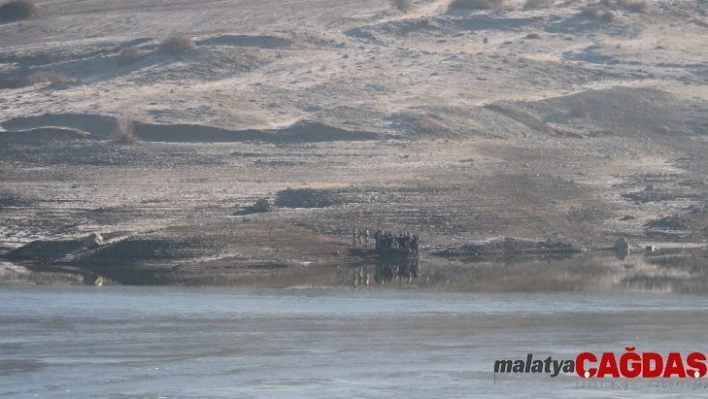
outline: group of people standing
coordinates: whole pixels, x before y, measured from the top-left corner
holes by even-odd
[[[369,245],[370,234],[368,229],[359,229],[355,227],[352,234],[352,246],[354,247],[358,246],[368,247]]]
[[[382,230],[378,230],[374,234],[375,250],[382,253],[389,252],[397,252],[406,254],[419,255],[420,241],[417,235],[412,235],[407,230],[406,232],[400,231],[398,235]],[[352,236],[352,246],[358,246],[369,247],[370,233],[368,229],[362,229],[354,228]]]

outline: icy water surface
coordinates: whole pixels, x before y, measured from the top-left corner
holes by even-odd
[[[627,390],[609,385],[585,387],[576,375],[493,375],[495,359],[523,359],[529,352],[540,358],[572,359],[580,352],[624,351],[624,346],[636,346],[639,351],[706,351],[708,295],[606,294],[472,294],[366,291],[204,289],[107,287],[69,287],[0,287],[0,397],[119,398],[335,398],[380,397],[432,398],[479,397],[695,397],[708,395],[708,389],[694,380],[672,387],[631,381]]]

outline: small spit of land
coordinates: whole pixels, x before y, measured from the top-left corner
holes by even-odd
[[[377,1],[157,1],[153,0],[68,2],[40,1],[34,19],[0,23],[0,280],[11,283],[96,282],[147,284],[358,287],[393,286],[433,289],[500,291],[645,289],[678,292],[708,292],[708,78],[708,47],[704,46],[708,12],[707,2],[656,0],[638,8],[621,1],[549,1],[549,7],[524,7],[526,1],[507,1],[502,9],[478,10],[450,7],[448,1],[426,0],[392,3]],[[421,236],[421,257],[379,256],[372,248],[352,247],[352,228],[412,233]],[[608,250],[620,236],[630,242],[629,257],[616,257]],[[92,232],[102,234],[104,245],[88,249],[81,241]],[[253,205],[264,198],[273,207],[265,213]],[[166,46],[168,37],[181,38],[183,47]]]

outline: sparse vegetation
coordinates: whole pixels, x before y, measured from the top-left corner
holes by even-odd
[[[272,205],[270,201],[268,199],[262,198],[263,199],[259,199],[253,206],[252,209],[257,212],[267,212],[271,210],[272,209]]]
[[[448,10],[458,10],[462,9],[475,10],[487,10],[510,11],[514,10],[512,5],[508,4],[506,0],[453,0],[448,7]]]
[[[116,120],[116,128],[111,135],[112,139],[118,142],[132,145],[137,143],[140,139],[135,135],[134,128],[135,120],[128,116],[122,116]]]
[[[413,6],[413,1],[411,0],[392,0],[392,3],[394,7],[400,11],[405,13],[411,10]]]
[[[529,33],[528,35],[527,33],[526,39],[541,39],[541,36],[537,33]]]
[[[611,22],[617,19],[618,15],[615,11],[604,6],[598,3],[588,5],[581,8],[581,14],[592,18],[599,19],[609,22]]]
[[[537,9],[541,9],[550,8],[554,6],[554,0],[527,0],[523,8],[524,10]]]
[[[159,49],[161,52],[166,53],[173,55],[178,55],[183,53],[188,50],[196,47],[195,41],[191,38],[185,36],[179,35],[175,35],[166,39],[160,44]]]
[[[127,65],[132,64],[138,61],[144,57],[146,53],[142,50],[136,47],[132,46],[124,49],[118,54],[117,59],[118,65]]]
[[[38,12],[38,7],[32,2],[28,0],[14,0],[0,6],[0,21],[6,22],[30,19],[37,16]]]

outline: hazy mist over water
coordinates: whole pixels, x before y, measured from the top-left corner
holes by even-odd
[[[363,291],[204,289],[107,287],[1,287],[0,298],[0,397],[186,398],[221,397],[349,398],[354,397],[528,397],[686,397],[707,395],[708,388],[688,380],[678,387],[651,387],[646,382],[630,381],[627,389],[607,385],[581,388],[582,380],[574,375],[493,375],[495,359],[524,359],[529,352],[538,358],[573,359],[580,351],[623,353],[625,346],[636,346],[638,352],[705,351],[707,295],[607,294],[469,294]]]

